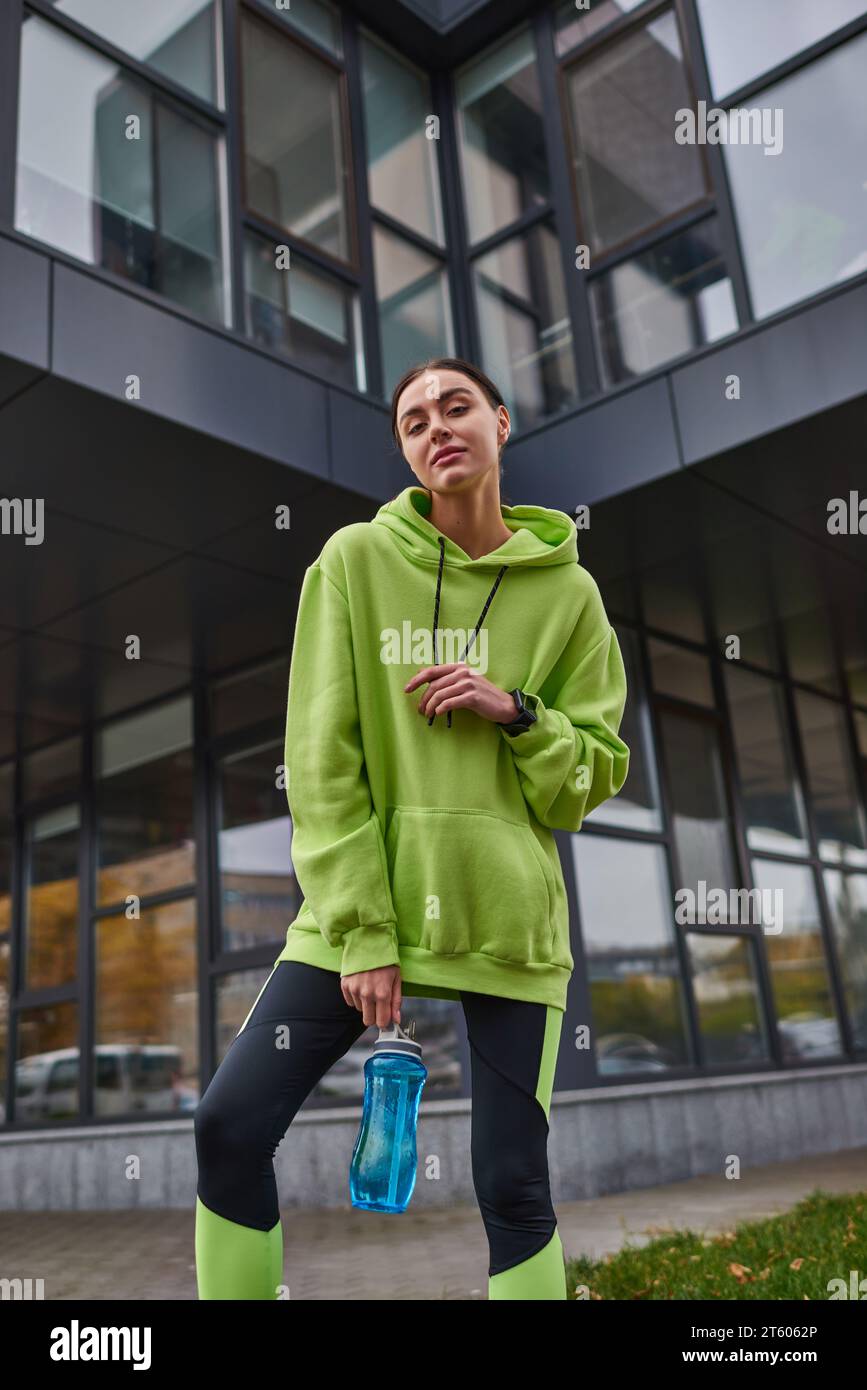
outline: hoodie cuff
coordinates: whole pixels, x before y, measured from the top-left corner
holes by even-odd
[[[560,721],[555,714],[546,707],[539,696],[524,689],[525,704],[536,714],[536,722],[528,729],[516,734],[509,734],[505,725],[498,725],[502,737],[518,756],[535,753],[549,746],[553,740],[561,734],[562,730]]]
[[[385,966],[400,964],[395,921],[380,924],[361,926],[352,929],[343,937],[343,953],[340,973],[341,977]]]

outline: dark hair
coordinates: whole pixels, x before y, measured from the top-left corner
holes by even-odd
[[[392,394],[391,409],[391,422],[392,434],[398,449],[402,452],[397,419],[398,402],[403,390],[420,375],[434,369],[455,371],[470,377],[480,387],[494,410],[506,404],[496,384],[479,368],[464,359],[456,357],[439,357],[419,363],[409,369],[397,383]],[[500,445],[499,452],[500,460],[507,441]],[[500,479],[503,477],[503,467],[500,461]]]

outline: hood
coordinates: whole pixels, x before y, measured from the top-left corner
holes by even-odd
[[[491,553],[473,559],[450,538],[444,536],[428,519],[432,500],[427,490],[419,486],[409,486],[378,510],[371,524],[387,527],[403,554],[414,563],[439,568],[442,549],[446,565],[472,570],[497,570],[501,567],[573,564],[578,562],[577,529],[572,518],[564,512],[535,505],[500,506],[505,525],[515,534]]]
[[[460,659],[464,659],[472,647],[502,581],[510,568],[578,563],[577,528],[572,518],[562,511],[531,505],[501,506],[502,519],[514,535],[494,551],[474,559],[450,538],[442,534],[428,519],[431,506],[430,493],[418,486],[410,486],[379,509],[371,524],[386,526],[401,551],[412,563],[436,569],[436,586],[433,601],[433,664],[437,665],[438,618],[444,575],[447,565],[465,570],[496,571],[495,579]],[[447,728],[453,726],[450,709],[447,713]],[[428,720],[429,727],[437,716],[432,714]]]

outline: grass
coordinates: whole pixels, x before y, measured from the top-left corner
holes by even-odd
[[[832,1278],[845,1282],[845,1296],[851,1297],[850,1271],[857,1271],[857,1281],[866,1281],[859,1297],[867,1299],[867,1191],[833,1196],[817,1187],[789,1212],[760,1221],[739,1223],[735,1229],[709,1236],[689,1231],[667,1231],[641,1248],[630,1245],[598,1262],[583,1257],[566,1259],[568,1297],[617,1300],[829,1300],[835,1291],[827,1286]],[[576,1286],[586,1286],[587,1292],[576,1293]]]

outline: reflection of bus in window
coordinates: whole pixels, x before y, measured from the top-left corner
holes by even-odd
[[[95,1111],[99,1116],[195,1109],[198,1098],[193,1089],[181,1083],[182,1060],[180,1047],[167,1045],[106,1044],[95,1047]],[[17,1064],[15,1074],[15,1120],[24,1121],[77,1117],[79,1111],[79,1049],[68,1048],[28,1057]]]

